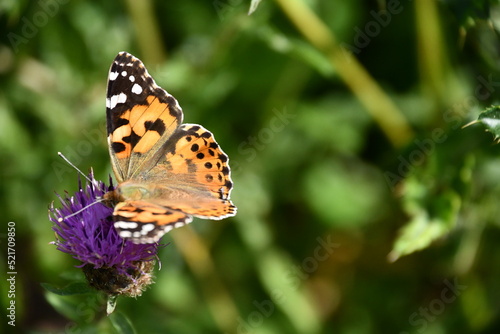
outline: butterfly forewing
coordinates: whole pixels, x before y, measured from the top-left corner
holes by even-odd
[[[154,160],[153,156],[158,153],[163,145],[182,122],[183,113],[175,98],[159,87],[148,73],[142,62],[128,53],[122,52],[115,59],[110,69],[108,80],[108,88],[106,101],[108,141],[114,171],[119,183],[130,178],[140,171],[153,167]]]

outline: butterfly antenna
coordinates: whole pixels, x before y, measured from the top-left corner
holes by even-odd
[[[58,152],[58,155],[64,160],[72,167],[80,173],[85,179],[98,188],[98,184],[97,181],[94,182],[77,167],[68,159],[60,152]]]
[[[90,207],[98,203],[101,203],[105,200],[101,198],[98,199],[96,199],[96,201],[90,204],[71,214],[64,217],[60,217],[58,218],[58,222],[61,222],[68,218],[72,217],[80,213]]]

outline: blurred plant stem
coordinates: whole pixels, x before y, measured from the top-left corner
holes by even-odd
[[[446,97],[450,95],[446,92],[449,91],[448,82],[449,65],[440,28],[438,11],[436,2],[432,0],[415,1],[416,19],[416,28],[418,47],[418,58],[420,70],[421,80],[424,92],[429,98],[429,100],[435,102],[435,110],[439,110],[443,106],[450,104],[450,101],[446,101]]]
[[[180,229],[176,229],[172,236],[173,240],[200,284],[213,317],[221,332],[226,333],[234,333],[237,325],[238,311],[229,293],[224,286],[218,275],[214,264],[207,248],[202,239],[201,240],[189,225]]]
[[[163,48],[164,43],[161,37],[158,23],[153,8],[151,0],[138,1],[128,0],[125,1],[130,15],[134,24],[136,35],[135,39],[139,45],[140,55],[145,64],[157,65],[164,61],[166,57],[166,52]]]
[[[410,141],[414,134],[405,117],[390,98],[350,52],[344,49],[337,43],[334,35],[312,10],[301,0],[276,0],[286,14],[296,27],[305,37],[308,41],[326,55],[342,79],[367,110],[394,146],[401,147]]]

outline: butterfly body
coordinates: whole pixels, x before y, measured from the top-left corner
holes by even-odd
[[[115,190],[105,195],[105,199],[114,204],[114,216],[115,227],[123,238],[127,238],[136,243],[148,243],[157,242],[164,233],[191,222],[193,216],[208,219],[221,219],[236,215],[236,208],[229,199],[232,186],[227,156],[218,145],[211,132],[196,124],[182,124],[183,112],[176,99],[156,84],[140,60],[122,51],[115,59],[109,72],[107,97],[106,101],[108,142],[112,165],[118,184]]]

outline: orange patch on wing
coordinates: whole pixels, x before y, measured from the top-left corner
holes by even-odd
[[[157,221],[157,225],[161,226],[174,223],[181,222],[185,220],[187,216],[185,213],[178,211],[171,210],[169,215],[159,215],[154,216],[158,219]]]
[[[113,142],[122,142],[124,137],[129,136],[131,133],[131,127],[127,124],[128,125],[123,125],[117,128],[111,133],[111,137]],[[128,110],[119,118],[124,119],[128,119],[130,116],[130,110]]]
[[[178,155],[174,155],[171,153],[167,153],[166,157],[166,161],[170,162],[171,169],[169,169],[169,172],[177,174],[188,174],[189,172],[189,166],[185,158]]]
[[[148,105],[136,105],[130,110],[128,110],[126,114],[121,118],[128,119],[129,119],[129,123],[132,128],[136,129],[137,125],[141,125],[138,123],[146,112],[149,107]],[[136,132],[138,132],[137,129]]]
[[[118,153],[116,153],[116,155],[118,159],[126,159],[130,157],[131,153],[131,145],[127,144],[125,144],[125,150],[122,151]]]
[[[120,216],[127,219],[129,221],[134,221],[140,223],[153,223],[160,226],[184,221],[188,217],[185,213],[172,209],[152,204],[145,201],[131,201],[127,202],[122,202],[116,205],[114,212],[114,216]]]
[[[184,212],[188,214],[196,216],[201,218],[216,219],[216,220],[231,216],[232,216],[236,213],[236,209],[231,201],[213,200],[201,200],[196,207],[190,202],[182,203],[176,202],[170,206],[172,209]]]
[[[173,126],[176,128],[178,124],[177,118],[171,115],[168,104],[160,102],[155,96],[150,96],[147,98],[148,106],[139,106],[132,109],[131,119],[130,121],[134,132],[141,138],[133,149],[134,152],[141,153],[146,153],[156,144],[163,134],[156,131],[147,129],[145,125],[148,122],[153,123],[160,119],[163,123],[166,131]]]
[[[144,134],[147,130],[143,125],[148,121],[153,122],[158,119],[162,119],[166,124],[166,126],[170,126],[176,119],[170,115],[168,104],[160,102],[157,98],[153,96],[148,96],[147,101],[148,105],[139,105],[133,108],[130,117],[130,123],[137,134],[140,135]],[[169,123],[169,119],[171,119]]]
[[[149,151],[158,141],[161,137],[158,133],[159,132],[151,131],[147,131],[136,145],[133,150],[134,152],[141,153],[145,153]]]

